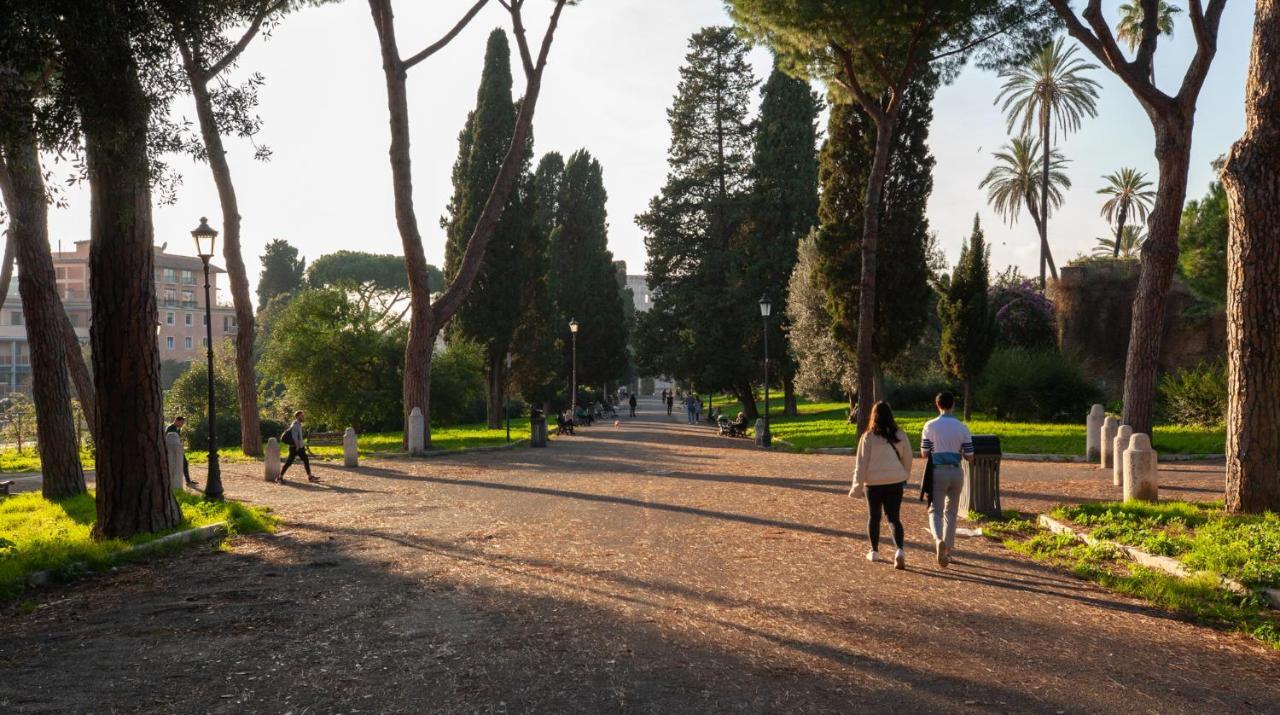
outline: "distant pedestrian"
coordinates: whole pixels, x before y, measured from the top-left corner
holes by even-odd
[[[687,420],[689,424],[695,424],[696,420],[697,403],[695,398],[691,395],[686,397],[684,402],[687,413]]]
[[[629,396],[628,402],[630,410],[630,417],[636,417],[637,402],[637,398],[634,393]]]
[[[695,408],[695,415],[694,422],[695,424],[701,422],[701,417],[703,409],[703,401],[700,397],[696,397]]]
[[[877,561],[882,511],[892,528],[892,537],[895,548],[894,565],[898,570],[905,569],[904,530],[899,516],[906,482],[909,478],[912,458],[911,447],[906,435],[897,425],[889,405],[880,401],[874,404],[869,424],[859,442],[850,497],[864,495],[868,506],[867,532],[872,546],[866,557],[871,562]]]
[[[945,391],[937,395],[935,401],[939,416],[925,423],[922,434],[921,455],[933,466],[931,497],[929,509],[938,565],[944,568],[949,564],[954,542],[960,497],[964,481],[961,460],[972,460],[974,448],[969,428],[952,414],[955,402],[953,394]]]
[[[181,441],[181,431],[185,424],[186,418],[180,415],[175,417],[165,431],[166,433],[173,433],[178,434]],[[183,474],[186,484],[193,486],[197,484],[190,476],[189,471],[189,464],[185,454],[185,447],[183,453]]]
[[[665,393],[665,400],[667,411],[668,416],[671,416],[673,413],[674,397],[673,393],[669,389]]]
[[[304,412],[300,410],[294,413],[294,420],[282,436],[282,440],[289,445],[289,454],[281,470],[278,482],[283,483],[285,473],[296,459],[300,459],[303,465],[309,481],[314,483],[321,481],[312,474],[305,445],[303,428]]]

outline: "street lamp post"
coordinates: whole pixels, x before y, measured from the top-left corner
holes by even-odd
[[[771,435],[769,425],[770,400],[769,385],[769,362],[768,339],[768,322],[771,312],[771,302],[768,296],[764,294],[759,301],[759,306],[763,322],[764,374],[765,407],[764,418],[764,431],[761,442],[763,446],[767,447],[771,445]]]
[[[572,387],[571,402],[571,414],[576,417],[576,399],[577,395],[576,384],[576,336],[579,326],[576,320],[571,318],[569,324],[569,328],[571,333],[572,349],[571,378]]]
[[[506,402],[504,410],[506,415],[506,442],[510,444],[511,440],[510,421],[511,423],[510,384],[510,377],[512,365],[512,355],[509,351],[506,356],[506,373],[507,383],[505,393]]]
[[[205,496],[206,500],[223,500],[223,495],[215,428],[216,409],[215,405],[214,358],[212,332],[212,302],[209,272],[211,259],[213,255],[217,232],[208,225],[206,217],[202,217],[199,226],[190,233],[196,243],[197,255],[201,258],[204,272],[206,341],[208,396],[208,469]]]

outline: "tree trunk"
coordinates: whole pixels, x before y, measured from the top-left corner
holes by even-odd
[[[735,393],[739,400],[745,416],[749,421],[753,421],[759,418],[761,414],[757,406],[754,390],[750,384],[744,383],[735,386]]]
[[[1131,426],[1135,433],[1151,434],[1157,374],[1162,343],[1167,296],[1178,258],[1178,230],[1185,198],[1191,139],[1192,121],[1190,117],[1170,113],[1162,116],[1156,126],[1156,154],[1159,172],[1156,200],[1150,215],[1149,234],[1142,250],[1141,271],[1133,307],[1133,314],[1126,362],[1122,422]]]
[[[67,320],[58,292],[55,271],[49,247],[47,199],[34,131],[27,114],[19,135],[5,145],[4,181],[0,181],[12,224],[9,241],[14,245],[19,271],[19,288],[28,341],[32,374],[32,397],[36,412],[37,445],[41,460],[42,494],[46,499],[62,499],[86,492],[72,408],[67,368],[66,346],[62,339],[61,322]]]
[[[1059,278],[1053,261],[1047,235],[1047,227],[1049,214],[1048,197],[1050,174],[1051,149],[1050,142],[1050,116],[1046,113],[1043,119],[1042,130],[1042,144],[1043,142],[1041,193],[1040,207],[1042,218],[1040,225],[1041,253],[1040,278],[1042,289],[1046,284],[1045,268],[1048,264],[1050,274],[1055,281]]]
[[[6,233],[6,243],[2,259],[0,265],[0,308],[2,308],[7,298],[11,283],[12,273],[15,261],[15,241],[12,235],[13,228],[11,224]]]
[[[64,313],[61,327],[69,373],[92,439],[96,443],[98,436],[98,418],[97,403],[92,375],[82,353],[80,340],[68,317]]]
[[[783,413],[785,416],[792,417],[798,416],[798,404],[793,375],[788,374],[783,376],[784,400],[784,408]]]
[[[1113,254],[1113,258],[1118,258],[1120,253],[1122,239],[1123,239],[1125,224],[1126,226],[1128,208],[1127,204],[1122,203],[1119,210],[1116,234],[1115,235],[1115,244]]]
[[[1230,233],[1228,247],[1228,385],[1226,506],[1229,511],[1249,513],[1280,512],[1280,366],[1280,212],[1280,0],[1258,0],[1246,94],[1246,130],[1233,147],[1222,175],[1229,201]]]
[[[859,404],[858,396],[856,392],[848,394],[848,401],[849,405],[848,414],[846,420],[849,424],[856,424]]]
[[[963,419],[966,423],[970,421],[972,413],[971,392],[972,379],[967,379],[963,381]]]
[[[875,358],[874,353],[876,322],[875,310],[877,257],[880,220],[881,198],[887,175],[892,138],[898,115],[894,112],[883,117],[875,123],[877,130],[873,162],[869,174],[864,203],[864,222],[861,249],[861,272],[859,288],[859,316],[857,334],[858,407],[857,414],[857,434],[865,431],[874,391]]]
[[[108,4],[66,4],[59,27],[65,77],[80,112],[91,197],[90,253],[91,337],[96,397],[101,412],[96,446],[97,518],[95,533],[99,538],[123,537],[171,528],[179,523],[181,515],[169,487],[163,441],[160,359],[155,333],[157,317],[147,134],[151,101],[143,91],[127,28]]]
[[[184,51],[183,57],[196,106],[198,119],[209,164],[219,196],[223,228],[223,253],[236,315],[235,361],[241,430],[241,446],[247,456],[262,456],[262,439],[256,389],[256,379],[253,362],[254,328],[254,311],[247,274],[241,251],[241,217],[238,210],[238,201],[223,143],[217,124],[212,101],[201,69],[195,66],[188,53]]]

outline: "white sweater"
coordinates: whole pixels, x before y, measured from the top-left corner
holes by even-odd
[[[855,489],[858,485],[877,485],[894,484],[907,481],[911,473],[912,451],[905,432],[898,430],[898,442],[892,445],[881,436],[868,432],[863,435],[859,443],[853,481]]]

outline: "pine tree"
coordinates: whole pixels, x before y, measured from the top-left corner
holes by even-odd
[[[875,333],[874,384],[879,385],[882,370],[918,339],[928,322],[930,268],[927,259],[929,233],[925,210],[932,187],[933,159],[926,144],[932,115],[931,104],[935,83],[920,81],[911,83],[893,139],[880,216],[880,240],[877,263]],[[835,104],[830,113],[827,139],[821,154],[820,178],[823,189],[819,212],[820,229],[818,233],[819,270],[838,343],[856,360],[864,198],[869,167],[873,159],[876,132],[873,123],[855,105]]]
[[[943,324],[941,351],[942,362],[949,375],[963,384],[964,419],[970,420],[972,383],[986,366],[994,345],[994,320],[988,305],[989,273],[989,248],[985,242],[978,216],[975,214],[972,234],[963,247],[960,259],[939,301],[938,312]]]
[[[731,389],[737,393],[749,418],[755,418],[756,410],[751,383],[758,373],[757,362],[743,347],[759,329],[758,288],[747,289],[743,267],[744,253],[732,251],[735,236],[740,236],[750,186],[754,131],[749,117],[752,93],[756,85],[747,57],[748,48],[730,27],[710,27],[692,36],[674,102],[668,113],[671,134],[668,181],[637,221],[646,234],[648,282],[656,297],[654,310],[640,325],[640,361],[650,369],[692,380],[696,390]],[[648,339],[657,332],[673,339]]]
[[[263,267],[260,273],[257,291],[257,306],[259,311],[263,310],[272,299],[279,295],[292,295],[302,288],[306,264],[305,259],[298,258],[298,250],[283,239],[275,239],[266,245],[264,252],[259,258]]]
[[[628,367],[627,333],[621,296],[617,288],[612,255],[608,249],[607,195],[604,187],[602,166],[587,150],[578,150],[565,163],[558,199],[557,220],[550,237],[555,305],[561,319],[556,329],[563,346],[563,365],[570,366],[572,343],[568,322],[571,318],[579,324],[577,339],[577,380],[579,385],[597,386],[624,376]]]
[[[489,37],[476,105],[459,136],[459,154],[453,170],[454,193],[441,224],[446,229],[445,274],[449,282],[457,275],[461,260],[512,141],[518,108],[512,99],[512,79],[509,45],[505,31],[497,28]],[[527,206],[528,179],[521,182],[527,191],[513,190],[485,253],[483,265],[467,299],[447,328],[448,340],[470,340],[482,346],[486,355],[488,394],[488,424],[492,429],[501,425],[505,388],[505,361],[521,316],[527,264],[520,259],[531,236]]]
[[[822,103],[806,82],[787,75],[776,66],[762,90],[762,101],[754,145],[751,193],[747,210],[745,278],[741,300],[749,301],[762,293],[770,297],[774,310],[769,326],[770,374],[780,379],[784,387],[784,410],[786,414],[796,415],[794,379],[797,368],[786,331],[788,284],[796,260],[798,244],[817,223],[818,189],[817,119]],[[760,354],[758,330],[746,348],[752,356]]]

